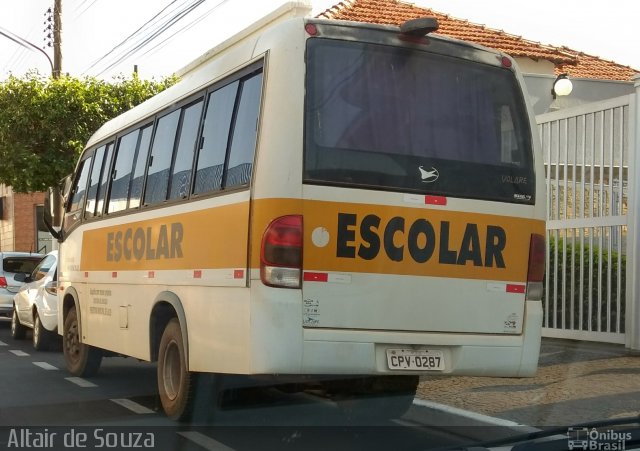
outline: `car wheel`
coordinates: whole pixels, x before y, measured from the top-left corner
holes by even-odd
[[[63,352],[67,368],[71,374],[75,376],[86,377],[95,375],[99,369],[102,358],[102,354],[101,350],[81,342],[80,339],[80,333],[76,309],[71,307],[64,321],[63,346]]]
[[[14,304],[14,307],[11,322],[11,334],[12,338],[16,339],[24,339],[26,334],[26,327],[21,324],[18,317],[16,306]]]
[[[44,350],[49,347],[50,339],[50,332],[43,326],[38,314],[37,311],[34,313],[33,332],[32,336],[33,340],[33,347],[37,350]]]

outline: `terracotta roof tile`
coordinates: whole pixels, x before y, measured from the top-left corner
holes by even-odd
[[[576,65],[571,65],[557,64],[555,70],[556,74],[566,73],[575,78],[587,78],[607,80],[612,80],[631,81],[635,74],[640,72],[628,66],[626,66],[595,56],[573,50],[566,47],[562,47],[563,50],[575,53],[577,61]]]
[[[345,0],[323,12],[317,17],[338,20],[344,20],[391,25],[398,25],[410,19],[426,16],[437,17],[439,24],[438,34],[473,42],[485,46],[495,48],[514,57],[526,57],[536,60],[547,60],[556,64],[556,73],[567,73],[574,77],[620,80],[630,81],[636,71],[629,67],[622,65],[564,47],[555,47],[528,40],[518,36],[477,24],[429,9],[396,0]]]

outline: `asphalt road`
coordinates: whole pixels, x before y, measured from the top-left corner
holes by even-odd
[[[508,427],[490,427],[482,421],[415,405],[402,418],[393,420],[364,420],[349,418],[331,401],[308,393],[286,394],[272,387],[235,391],[214,414],[213,418],[196,418],[192,425],[177,424],[166,418],[159,408],[156,393],[156,365],[129,358],[115,357],[104,359],[99,374],[89,379],[72,378],[66,370],[60,349],[49,351],[34,351],[30,339],[16,341],[11,338],[9,330],[10,322],[2,317],[0,321],[0,449],[90,449],[102,447],[129,449],[136,444],[143,448],[162,450],[243,450],[266,449],[325,450],[384,449],[423,450],[466,444],[520,432]]]

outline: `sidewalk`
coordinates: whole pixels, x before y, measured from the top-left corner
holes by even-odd
[[[416,397],[470,411],[533,426],[560,426],[623,416],[640,415],[640,353],[626,350],[624,346],[554,339],[543,339],[538,372],[534,378],[498,378],[437,376],[424,378],[419,387]]]

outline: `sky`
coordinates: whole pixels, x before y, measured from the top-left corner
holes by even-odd
[[[204,0],[162,34],[154,35],[162,21],[167,21],[196,0],[62,0],[62,71],[78,77],[88,75],[108,79],[119,74],[129,75],[136,64],[141,77],[159,79],[178,70],[203,53],[281,5],[285,0]],[[637,46],[640,5],[640,0],[530,0],[526,2],[518,0],[416,0],[411,3],[546,44],[565,46],[640,70],[640,51]],[[0,32],[19,36],[41,48],[45,46],[46,10],[53,7],[53,0],[0,0]],[[39,51],[26,49],[0,34],[0,81],[12,74],[20,77],[30,70],[36,69],[43,75],[51,71],[47,58]],[[340,0],[311,0],[314,16],[335,4]],[[157,14],[157,19],[131,38],[129,37]],[[53,58],[52,48],[46,48],[46,52]]]

